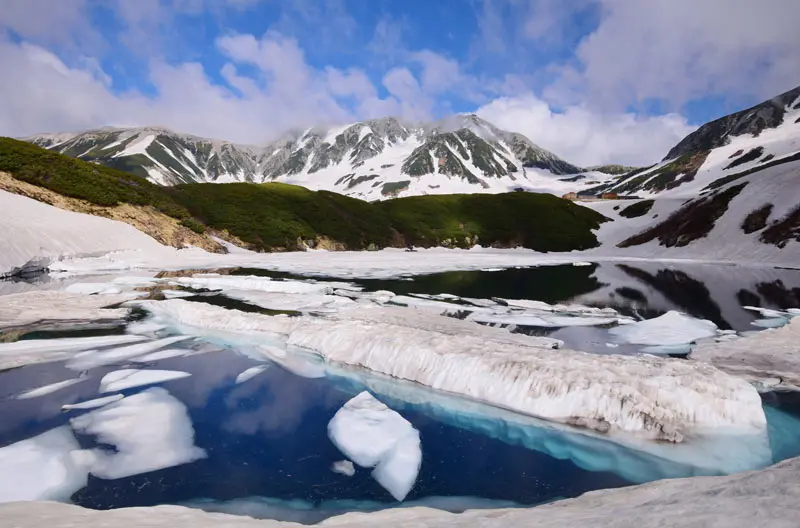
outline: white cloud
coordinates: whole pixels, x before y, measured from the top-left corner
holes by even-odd
[[[551,151],[568,161],[583,166],[612,163],[635,165],[649,165],[662,158],[671,147],[693,130],[684,117],[675,114],[647,117],[638,117],[629,113],[604,114],[596,113],[584,106],[569,106],[562,112],[554,112],[546,102],[529,93],[515,97],[505,97],[497,99],[479,109],[478,115],[504,129],[521,133],[542,147]]]
[[[800,31],[796,28],[800,15],[800,3],[795,0],[647,0],[596,0],[602,6],[602,17],[596,30],[581,40],[576,52],[577,64],[563,69],[561,77],[545,94],[554,100],[565,100],[565,94],[588,100],[604,108],[625,108],[634,102],[655,99],[665,100],[677,108],[694,99],[711,95],[746,98],[768,98],[796,85],[800,68]]]

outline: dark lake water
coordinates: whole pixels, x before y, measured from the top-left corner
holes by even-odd
[[[663,462],[607,445],[579,450],[585,439],[578,431],[553,433],[535,425],[515,426],[491,417],[475,421],[443,412],[429,400],[400,399],[359,377],[300,377],[275,364],[246,382],[236,384],[238,374],[260,364],[233,347],[221,348],[196,340],[169,347],[206,352],[142,363],[119,362],[78,372],[62,363],[39,364],[0,372],[0,449],[69,424],[70,420],[97,410],[62,411],[60,406],[97,398],[102,376],[123,368],[184,371],[192,376],[158,384],[187,411],[195,444],[207,456],[182,464],[119,478],[88,477],[88,484],[70,495],[73,503],[99,509],[165,504],[194,504],[209,509],[313,523],[336,512],[358,509],[368,510],[399,504],[370,476],[370,469],[358,468],[352,477],[331,471],[332,464],[345,458],[328,437],[327,424],[343,404],[366,388],[409,421],[421,436],[422,462],[419,475],[404,503],[459,497],[448,506],[456,511],[471,506],[530,505],[578,495],[590,490],[619,487],[664,475]],[[442,273],[413,279],[352,281],[369,290],[389,290],[399,294],[449,294],[473,298],[507,298],[613,307],[623,313],[650,318],[674,309],[714,321],[720,328],[755,330],[751,323],[760,316],[742,307],[752,305],[780,309],[800,307],[800,273],[794,271],[705,266],[679,267],[639,263]],[[763,396],[771,426],[770,437],[776,459],[800,455],[800,399],[792,395],[771,394]],[[101,328],[22,331],[20,339],[53,339],[123,334],[124,324]],[[563,328],[543,332],[589,350],[601,329]],[[79,376],[83,381],[40,397],[15,399],[23,391]],[[74,431],[82,449],[102,448],[112,455],[120,454],[120,447],[95,435]],[[163,435],[163,429],[146,421],[128,425],[132,438]],[[207,301],[233,308],[243,307],[219,294],[209,294]],[[290,278],[290,275],[241,268],[232,273]],[[538,448],[547,441],[569,446],[573,453],[556,457],[557,447]],[[121,390],[125,397],[149,391],[153,385]],[[605,456],[618,462],[586,463],[587,458]],[[681,476],[683,468],[666,469],[671,476]],[[635,463],[644,468],[634,471],[620,466]]]

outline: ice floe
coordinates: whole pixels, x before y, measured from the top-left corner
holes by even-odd
[[[15,399],[29,399],[47,395],[60,390],[84,381],[86,378],[78,378],[74,379],[70,379],[53,383],[33,389],[28,390],[17,395]]]
[[[183,404],[162,388],[151,388],[72,419],[70,424],[77,433],[96,436],[97,442],[114,446],[113,450],[98,448],[91,450],[90,471],[92,475],[106,479],[116,479],[188,463],[206,457],[205,451],[194,444],[194,430],[186,408]]]
[[[332,464],[331,469],[333,472],[344,475],[349,477],[355,475],[356,470],[352,461],[346,460],[340,460],[342,461],[337,461]]]
[[[330,311],[336,311],[357,305],[356,302],[346,297],[335,295],[315,294],[279,293],[256,291],[234,290],[225,290],[224,295],[230,298],[239,300],[271,310],[286,311],[311,312],[319,313]]]
[[[122,399],[124,396],[120,394],[116,394],[110,396],[102,397],[73,404],[68,404],[62,405],[62,411],[77,410],[84,410],[98,408]]]
[[[34,437],[0,448],[0,502],[43,500],[67,501],[74,492],[87,485],[88,471],[83,464],[79,445],[69,426],[61,426]]]
[[[375,468],[372,473],[373,478],[397,500],[402,501],[414,485],[421,465],[422,455],[418,431],[398,413],[392,410],[365,391],[348,401],[334,416],[328,424],[328,435],[331,440],[343,454],[360,466],[367,468]]]
[[[245,382],[255,377],[259,374],[265,371],[268,367],[268,365],[260,365],[249,368],[237,375],[235,380],[235,384],[240,384]]]
[[[613,433],[617,431],[677,442],[704,429],[756,432],[765,430],[765,419],[758,394],[750,385],[707,365],[650,356],[634,357],[590,354],[565,350],[552,352],[553,340],[521,336],[455,319],[432,317],[408,309],[374,307],[350,310],[324,318],[304,317],[269,317],[179,300],[141,302],[137,304],[153,313],[160,323],[242,343],[277,342],[316,353],[330,363],[362,368],[534,416]]]
[[[635,344],[657,346],[686,344],[704,338],[712,337],[717,335],[718,328],[713,322],[694,318],[676,311],[669,311],[661,316],[611,329],[610,333],[624,342]]]
[[[225,276],[221,275],[215,276],[200,276],[196,275],[191,277],[182,277],[173,279],[172,283],[197,289],[222,290],[248,290],[275,293],[316,294],[329,294],[333,292],[334,287],[325,282],[286,280],[274,280],[267,277],[249,276]]]
[[[130,360],[136,357],[156,351],[179,342],[186,341],[193,338],[192,336],[174,336],[152,341],[134,344],[109,350],[99,351],[89,351],[76,356],[72,359],[68,361],[66,366],[71,369],[80,371],[113,364]]]
[[[128,344],[144,341],[146,337],[130,335],[122,335],[118,336],[103,336],[95,337],[25,340],[9,343],[0,343],[0,369],[41,362],[63,360],[73,357],[78,352],[101,347]]]
[[[101,379],[99,392],[104,393],[109,392],[113,392],[146,385],[154,384],[189,377],[191,374],[187,372],[167,370],[152,370],[124,369],[110,372]]]
[[[166,349],[146,354],[147,355],[132,358],[131,361],[139,363],[153,362],[171,358],[184,356],[193,353],[189,350],[185,349]]]
[[[103,295],[110,295],[122,293],[122,289],[114,284],[104,283],[75,283],[66,287],[64,291],[68,293],[90,295],[96,294]]]

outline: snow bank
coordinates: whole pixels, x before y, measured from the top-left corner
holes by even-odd
[[[324,319],[308,317],[269,317],[179,300],[156,302],[144,301],[137,304],[157,315],[157,320],[179,329],[207,335],[223,336],[240,343],[283,342],[287,345],[319,354],[327,362],[365,369],[537,417],[563,422],[612,433],[620,430],[650,438],[677,442],[702,430],[758,432],[765,429],[765,419],[758,393],[748,384],[705,364],[651,357],[603,356],[565,350],[552,352],[552,340],[515,335],[451,318],[428,317],[413,310],[373,307],[347,311]]]
[[[156,251],[164,247],[153,239],[129,225],[121,222],[95,216],[67,211],[15,194],[0,190],[0,209],[4,212],[0,220],[0,247],[4,248],[0,255],[0,276],[45,268],[53,260],[66,256],[74,257],[123,250]]]
[[[3,476],[0,480],[0,502],[43,500],[52,500],[67,501],[74,492],[86,486],[89,472],[82,466],[78,443],[69,427],[63,426],[31,438],[0,448],[0,472]]]
[[[372,477],[397,500],[402,501],[411,489],[417,477],[421,463],[422,456],[418,431],[399,414],[390,409],[367,392],[362,392],[347,402],[335,415],[328,424],[328,435],[331,440],[343,454],[362,467],[374,467]]]
[[[71,424],[75,431],[84,434],[95,435],[99,443],[113,445],[115,450],[97,448],[92,450],[90,470],[94,476],[107,479],[116,479],[192,462],[206,457],[205,450],[194,446],[194,431],[186,407],[162,388],[152,388],[72,419]]]
[[[677,345],[690,343],[699,339],[716,336],[718,329],[714,322],[694,318],[676,311],[669,311],[663,315],[655,318],[626,325],[611,329],[609,332],[625,342],[635,344],[661,346]]]
[[[103,393],[119,391],[131,388],[185,378],[192,375],[188,372],[164,370],[151,370],[124,369],[110,372],[101,378],[99,392]]]

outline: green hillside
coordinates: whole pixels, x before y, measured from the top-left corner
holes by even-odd
[[[566,251],[594,247],[598,243],[592,231],[605,219],[599,213],[549,194],[526,193],[445,195],[410,197],[371,203],[326,191],[313,191],[300,187],[277,183],[187,184],[170,187],[158,186],[137,175],[75,159],[17,140],[0,137],[0,169],[23,181],[49,189],[63,195],[83,199],[100,206],[111,206],[123,203],[152,206],[199,232],[207,228],[225,230],[259,250],[267,251],[300,249],[304,243],[325,239],[347,249],[373,249],[387,247],[424,246],[470,247],[476,243],[486,246],[509,247],[518,245],[540,251]]]

